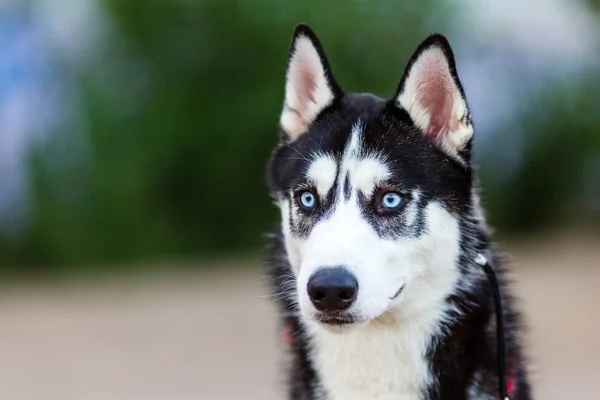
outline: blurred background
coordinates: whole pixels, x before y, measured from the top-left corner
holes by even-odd
[[[337,79],[345,90],[392,96],[410,54],[430,32],[444,32],[454,47],[459,72],[473,113],[476,130],[475,148],[487,214],[504,249],[511,254],[516,286],[530,325],[529,345],[539,399],[595,399],[600,393],[600,352],[594,344],[600,336],[599,303],[600,261],[600,0],[413,1],[314,1],[174,0],[159,2],[136,0],[6,0],[0,4],[0,282],[0,399],[283,399],[279,332],[259,265],[266,234],[277,224],[278,212],[267,192],[265,166],[277,138],[277,123],[282,104],[287,50],[295,24],[308,21],[322,40]]]

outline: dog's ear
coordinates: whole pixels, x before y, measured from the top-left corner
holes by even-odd
[[[468,158],[473,131],[468,107],[463,90],[457,74],[453,52],[446,38],[439,34],[432,34],[418,48],[409,61],[395,96],[396,104],[407,111],[416,126],[421,129],[423,133],[448,155],[461,159]]]
[[[287,140],[292,141],[296,139],[306,131],[310,125],[322,111],[343,94],[333,76],[321,44],[312,29],[303,23],[296,27],[293,37],[288,59],[285,90],[285,102],[283,111],[280,118],[281,127]]]

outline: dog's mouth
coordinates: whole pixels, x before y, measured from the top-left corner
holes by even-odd
[[[402,292],[405,286],[406,285],[402,285],[395,293],[394,295],[390,297],[390,300],[395,300]]]
[[[329,330],[338,331],[345,331],[345,329],[354,326],[358,326],[362,324],[367,323],[372,320],[378,318],[378,316],[369,317],[365,318],[365,316],[361,314],[357,315],[353,313],[345,311],[337,311],[329,312],[323,311],[325,312],[318,312],[310,316],[309,319],[323,326]],[[392,301],[396,300],[404,291],[406,284],[402,284],[388,299]]]
[[[318,322],[332,327],[347,326],[356,323],[356,319],[351,316],[347,315],[336,315],[320,314],[316,315],[314,319]]]

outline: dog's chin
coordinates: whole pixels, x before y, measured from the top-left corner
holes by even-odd
[[[379,299],[379,307],[367,310],[361,309],[354,312],[322,312],[312,309],[306,309],[302,310],[302,318],[308,325],[317,329],[322,329],[334,333],[345,333],[367,325],[376,325],[393,321],[396,310],[400,303],[404,286],[402,286],[391,296],[385,300]]]
[[[312,325],[318,329],[322,329],[329,332],[342,334],[348,332],[366,324],[368,321],[350,314],[343,313],[341,314],[334,314],[316,313],[307,318],[306,318],[310,323]]]

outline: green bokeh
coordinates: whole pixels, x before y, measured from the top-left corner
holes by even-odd
[[[266,161],[277,140],[277,122],[283,99],[285,65],[291,33],[298,22],[308,22],[321,37],[339,83],[348,91],[367,91],[384,96],[393,94],[407,59],[422,38],[434,31],[447,32],[458,10],[450,2],[434,1],[393,2],[389,1],[302,2],[264,1],[182,1],[106,0],[101,3],[108,19],[109,34],[100,40],[83,67],[64,66],[64,72],[80,98],[77,120],[52,133],[52,139],[35,148],[31,156],[32,200],[29,224],[19,236],[0,238],[0,264],[19,272],[52,271],[77,265],[139,259],[231,255],[261,247],[278,214],[268,195],[265,174]],[[579,202],[587,190],[583,175],[589,175],[589,161],[600,155],[600,133],[597,106],[600,96],[597,84],[600,73],[591,73],[577,82],[550,88],[514,122],[498,128],[493,140],[509,140],[514,135],[526,133],[526,161],[508,182],[496,179],[493,151],[483,149],[478,159],[482,165],[484,192],[493,223],[505,234],[541,229],[553,223],[598,217]]]

